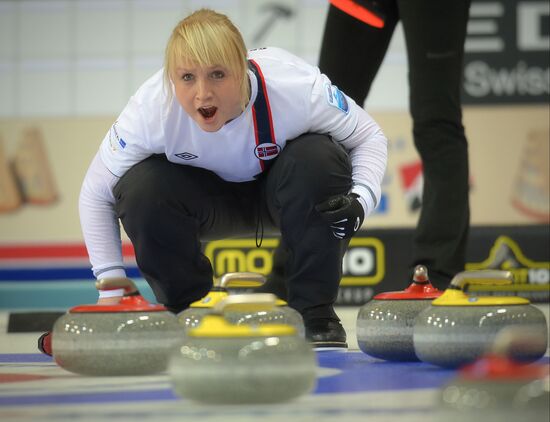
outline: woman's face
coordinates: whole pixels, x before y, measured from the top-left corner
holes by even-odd
[[[241,105],[239,81],[226,67],[219,65],[207,67],[202,67],[194,63],[185,63],[175,69],[172,79],[175,89],[175,95],[179,103],[185,111],[205,132],[216,132],[226,123],[242,113]]]

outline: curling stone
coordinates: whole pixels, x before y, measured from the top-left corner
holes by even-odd
[[[215,285],[205,297],[191,304],[189,308],[178,314],[178,320],[186,332],[191,328],[197,327],[204,316],[212,312],[214,306],[229,295],[229,289],[239,287],[256,287],[261,284],[265,283],[265,278],[262,274],[251,272],[235,272],[224,274],[221,278],[218,285]],[[300,336],[305,337],[305,330],[302,316],[299,312],[288,306],[286,302],[278,298],[275,307],[268,310],[262,310],[258,312],[234,312],[228,311],[224,314],[226,319],[230,322],[236,324],[244,323],[249,324],[290,324],[296,328]]]
[[[490,352],[459,370],[457,376],[445,385],[438,393],[437,405],[439,420],[462,422],[466,420],[473,422],[527,422],[550,421],[550,373],[548,364],[523,364],[511,359],[514,349],[538,348],[546,346],[537,333],[519,326],[512,326],[501,330],[497,335],[493,346]]]
[[[548,340],[548,330],[544,313],[530,304],[529,300],[519,297],[469,296],[465,291],[468,284],[499,285],[512,283],[513,275],[507,271],[486,270],[480,271],[463,272],[456,275],[451,282],[448,289],[427,308],[417,316],[413,329],[413,342],[416,355],[421,361],[444,367],[456,367],[472,362],[484,354],[493,342],[497,333],[507,326],[516,325],[526,326],[533,330],[537,331],[546,344]],[[534,361],[543,356],[546,350],[546,345],[536,350],[530,349],[516,351],[514,358],[523,361]]]
[[[208,404],[245,404],[276,403],[291,400],[309,392],[314,388],[316,377],[316,356],[312,348],[306,340],[297,335],[296,328],[288,324],[233,324],[224,317],[230,312],[251,313],[272,310],[276,305],[276,296],[268,293],[230,295],[215,305],[210,314],[204,316],[198,327],[189,329],[183,343],[173,355],[169,365],[169,372],[175,392],[184,398]]]
[[[150,303],[141,296],[133,282],[126,278],[112,278],[99,280],[95,285],[100,290],[124,289],[124,296],[115,305],[84,305],[73,307],[56,321],[53,328],[52,343],[53,356],[57,364],[66,370],[80,374],[99,376],[130,375],[143,375],[156,373],[166,370],[170,355],[181,341],[183,337],[181,327],[178,323],[176,317],[163,306]]]
[[[443,292],[432,286],[429,279],[427,270],[425,266],[419,265],[415,269],[412,283],[403,291],[380,293],[360,308],[358,313],[356,326],[358,345],[363,352],[371,356],[382,359],[396,361],[418,361],[413,346],[413,332],[414,320],[419,313],[430,305],[432,300],[440,296]]]

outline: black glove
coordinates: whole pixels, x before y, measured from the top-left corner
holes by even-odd
[[[344,239],[351,238],[362,225],[364,218],[364,212],[363,208],[357,199],[359,195],[352,193],[348,194],[331,197],[326,201],[315,206],[315,208],[330,225],[333,232],[334,236],[340,239]]]

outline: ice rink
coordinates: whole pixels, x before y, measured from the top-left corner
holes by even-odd
[[[19,421],[163,421],[221,421],[228,422],[263,421],[404,421],[442,421],[438,406],[439,389],[457,375],[455,370],[443,369],[424,363],[391,363],[369,357],[358,349],[355,333],[356,308],[338,308],[338,312],[347,330],[350,347],[347,352],[317,352],[318,380],[314,391],[293,401],[277,405],[200,405],[176,396],[172,390],[169,375],[165,373],[152,376],[126,377],[89,377],[73,374],[58,367],[52,359],[39,353],[36,348],[37,333],[6,333],[9,312],[0,313],[0,420],[4,422]],[[548,353],[541,362],[548,364]],[[543,305],[547,315],[548,305]]]

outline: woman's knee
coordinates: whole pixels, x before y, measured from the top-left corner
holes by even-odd
[[[279,179],[287,180],[303,195],[311,195],[315,198],[322,198],[328,195],[335,195],[351,189],[352,181],[351,177],[352,173],[351,163],[348,155],[342,147],[334,142],[327,135],[307,134],[289,142],[278,159],[278,173],[274,176]]]
[[[286,157],[291,157],[302,164],[305,169],[309,170],[313,169],[318,170],[328,170],[332,168],[337,168],[344,171],[348,169],[351,173],[351,166],[348,155],[342,147],[331,140],[329,136],[320,134],[308,133],[288,142],[286,147],[281,154],[281,158]]]

